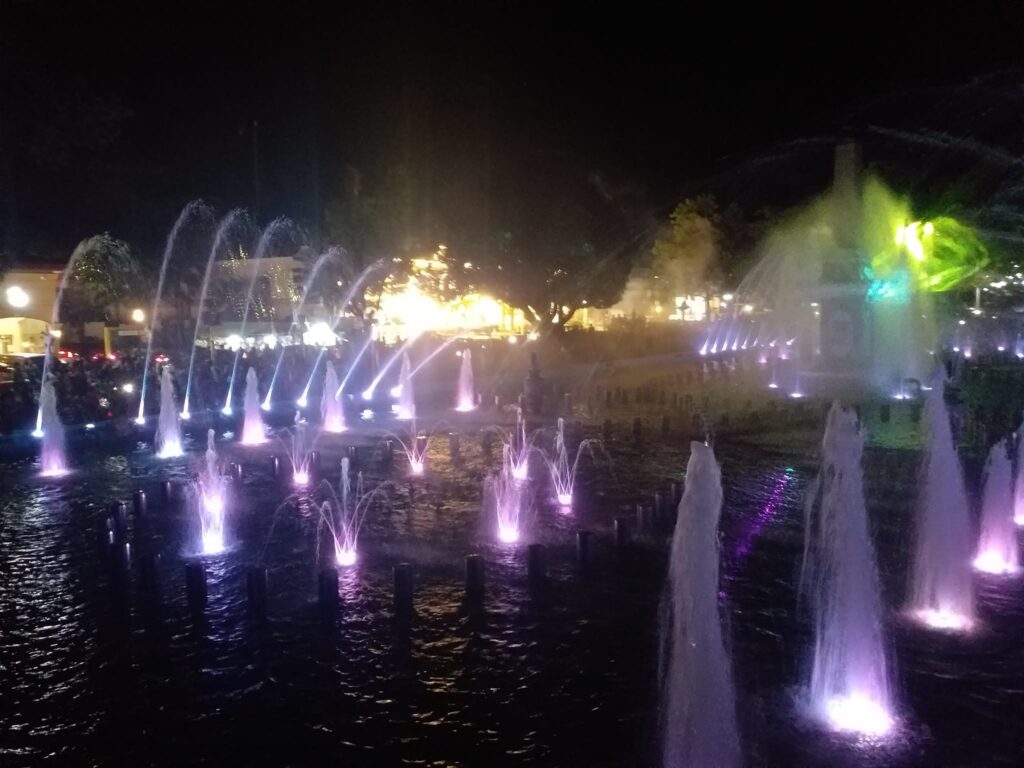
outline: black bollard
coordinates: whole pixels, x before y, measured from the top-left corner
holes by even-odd
[[[337,612],[339,600],[338,593],[339,579],[337,570],[333,568],[321,570],[318,576],[318,602],[322,618],[329,621]]]
[[[350,472],[356,472],[359,468],[359,457],[358,446],[354,445],[350,445],[346,447],[346,455],[349,460]]]
[[[249,614],[259,619],[266,619],[267,609],[267,572],[265,567],[259,566],[251,566],[246,573],[246,588]]]
[[[276,479],[281,479],[283,474],[283,464],[280,456],[275,455],[271,457],[271,462],[272,476]]]
[[[450,457],[454,460],[460,457],[461,444],[459,432],[450,432],[448,436],[449,452]]]
[[[543,545],[535,543],[527,546],[527,571],[528,581],[531,587],[537,587],[541,586],[545,583],[547,578],[545,558],[545,549]]]
[[[485,562],[481,556],[477,554],[473,554],[465,556],[465,587],[466,597],[468,601],[478,602],[483,599],[485,591]]]
[[[612,435],[613,426],[611,419],[605,419],[603,423],[602,430],[602,438],[604,442],[610,442]]]
[[[393,440],[388,439],[383,442],[383,447],[382,447],[385,466],[390,468],[393,464],[394,452]]]
[[[173,480],[164,480],[161,484],[161,497],[165,508],[169,507],[174,503],[176,495],[175,484]]]
[[[653,507],[643,503],[638,503],[636,507],[637,532],[641,535],[650,534],[654,529],[653,521],[656,514],[657,507]]]
[[[147,509],[147,499],[145,491],[141,489],[138,489],[133,492],[132,502],[133,500],[133,511],[135,515],[141,516],[145,514]]]
[[[186,563],[186,590],[189,606],[194,611],[200,611],[205,607],[207,600],[207,576],[204,563],[200,561]]]
[[[576,543],[577,559],[579,566],[583,569],[589,568],[591,562],[591,549],[592,535],[590,531],[582,530],[578,530],[576,534]]]
[[[234,483],[242,483],[243,471],[242,466],[239,462],[234,462],[229,465],[229,475]]]
[[[617,549],[625,548],[629,543],[629,534],[628,519],[625,517],[618,517],[614,519],[614,542]]]
[[[111,503],[109,510],[110,514],[110,519],[113,524],[113,529],[120,535],[125,533],[127,525],[127,506],[125,502],[121,501],[116,501]]]
[[[642,440],[643,434],[643,425],[641,417],[635,417],[633,421],[633,435],[635,440],[638,441]]]
[[[394,586],[394,609],[397,616],[405,618],[410,616],[413,612],[413,603],[414,583],[412,566],[407,563],[399,563],[393,568]]]

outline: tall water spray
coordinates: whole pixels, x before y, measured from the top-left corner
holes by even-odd
[[[814,620],[814,642],[810,684],[810,702],[814,712],[836,730],[879,736],[887,732],[893,725],[893,705],[877,571],[865,505],[861,464],[864,440],[855,414],[835,403],[829,411],[822,448],[822,467],[810,491],[806,513],[804,570],[801,583],[808,589]]]
[[[337,374],[334,366],[329,360],[326,365],[325,379],[321,403],[321,410],[323,429],[328,432],[339,433],[345,430],[344,416],[341,402],[337,391],[339,387]]]
[[[925,419],[928,441],[918,497],[916,547],[909,594],[909,609],[915,617],[932,627],[944,629],[968,629],[974,621],[975,605],[971,566],[973,546],[971,526],[963,475],[950,427],[949,415],[945,400],[945,377],[939,373],[925,401]]]
[[[456,410],[462,412],[466,412],[474,410],[475,406],[475,394],[474,377],[471,359],[471,350],[467,348],[463,352],[458,382],[457,401]]]
[[[156,452],[159,458],[170,458],[183,456],[178,409],[175,402],[173,380],[169,364],[165,365],[162,372],[160,382],[160,406],[155,441]]]
[[[145,407],[149,368],[151,364],[153,339],[157,328],[158,312],[168,264],[173,253],[179,232],[183,226],[194,213],[209,214],[209,209],[201,200],[195,200],[187,204],[180,213],[168,236],[158,277],[157,286],[149,316],[150,322],[150,328],[144,361],[143,376],[140,392],[139,412],[135,422],[141,424],[145,422]]]
[[[416,418],[416,409],[412,383],[411,378],[411,365],[407,350],[403,354],[398,386],[399,390],[398,397],[397,415],[399,419],[407,420]]]
[[[203,554],[216,554],[224,550],[224,522],[227,492],[226,479],[220,469],[218,456],[215,447],[215,432],[211,428],[207,434],[207,447],[197,483],[198,491],[198,513],[201,531],[201,546]]]
[[[264,427],[260,411],[260,404],[258,378],[254,367],[249,367],[246,377],[246,387],[244,399],[244,416],[242,438],[243,445],[255,445],[262,444],[265,440]]]
[[[666,768],[687,768],[699,766],[733,768],[742,764],[730,660],[724,643],[719,606],[719,550],[718,527],[723,497],[720,470],[712,449],[703,443],[692,442],[685,491],[678,509],[678,519],[673,538],[669,570],[666,611],[661,629],[662,657],[662,765]]]
[[[63,426],[58,415],[55,390],[51,380],[45,380],[42,385],[39,408],[40,417],[38,426],[38,430],[42,432],[41,452],[40,457],[41,475],[45,477],[60,477],[68,472],[65,451],[65,438]]]
[[[993,446],[988,455],[984,473],[984,486],[980,536],[974,566],[980,571],[996,574],[1008,574],[1018,572],[1020,564],[1016,528],[1014,522],[1012,474],[1009,453],[1009,442],[1005,439]]]

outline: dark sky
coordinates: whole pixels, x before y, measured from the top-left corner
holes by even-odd
[[[288,214],[314,231],[324,201],[336,193],[348,167],[357,168],[367,189],[401,166],[411,181],[409,222],[443,232],[482,231],[507,226],[550,228],[586,195],[631,193],[652,216],[709,177],[723,178],[785,142],[887,124],[918,132],[946,119],[919,109],[937,87],[954,113],[956,89],[984,74],[1009,71],[985,109],[999,109],[1003,88],[1020,89],[1024,11],[1018,2],[821,3],[811,12],[780,3],[708,2],[702,4],[410,3],[279,2],[275,3],[60,2],[0,0],[0,167],[4,236],[8,247],[41,258],[68,250],[83,236],[106,230],[153,249],[184,202],[199,196],[223,210],[239,205],[257,208],[261,220]],[[828,177],[827,150],[807,153],[801,173],[812,187]],[[254,191],[253,121],[258,122],[259,198]],[[971,116],[957,113],[959,135],[973,135]],[[1020,145],[1017,122],[1001,127]]]

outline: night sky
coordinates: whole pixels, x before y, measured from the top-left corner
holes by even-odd
[[[1020,156],[1024,4],[1012,2],[823,3],[813,12],[772,3],[636,4],[475,3],[453,4],[298,2],[276,3],[82,3],[2,0],[0,22],[0,174],[3,244],[17,261],[61,259],[82,237],[108,230],[145,250],[156,248],[183,203],[200,196],[221,210],[246,205],[261,220],[290,215],[316,238],[324,204],[356,173],[369,190],[402,168],[409,228],[457,238],[507,227],[553,231],[590,197],[628,201],[634,226],[643,228],[686,195],[707,187],[748,207],[789,204],[828,182],[830,142],[842,135],[885,137],[872,157],[909,186],[927,186],[935,165],[929,154],[878,129],[963,136]]]

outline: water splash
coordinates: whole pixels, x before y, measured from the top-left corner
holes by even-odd
[[[476,406],[475,401],[476,400],[473,371],[471,357],[471,349],[463,350],[458,383],[456,411],[465,412],[474,410]]]
[[[376,375],[367,388],[362,393],[363,400],[369,401],[373,399],[377,387],[393,364],[406,350],[413,340],[409,339],[403,343],[378,371]]]
[[[221,220],[215,233],[205,269],[201,288],[193,337],[193,341],[190,350],[190,356],[183,407],[181,413],[182,419],[190,419],[190,396],[196,350],[196,346],[203,317],[203,311],[213,266],[222,243],[244,213],[243,209],[235,209]]]
[[[485,478],[484,491],[484,503],[490,507],[489,512],[495,523],[495,533],[499,541],[506,544],[513,544],[520,541],[526,500],[524,496],[524,483],[513,476],[512,448],[507,442],[503,447],[503,457],[501,470]]]
[[[720,768],[739,768],[741,757],[730,659],[725,649],[719,605],[719,548],[718,527],[722,502],[721,472],[711,447],[692,441],[685,491],[678,509],[678,520],[673,537],[669,570],[666,611],[661,630],[662,660],[662,765],[666,768],[705,766]]]
[[[397,396],[399,399],[396,413],[398,418],[403,420],[416,419],[416,410],[414,394],[411,378],[411,365],[407,350],[402,354],[402,365],[400,371]]]
[[[293,484],[299,487],[307,487],[311,479],[310,466],[311,454],[315,438],[311,439],[305,424],[298,423],[292,428],[284,431],[278,438],[284,448],[292,467],[292,478]]]
[[[258,445],[265,442],[265,436],[264,427],[260,410],[260,404],[258,380],[255,368],[249,367],[246,377],[246,388],[244,400],[244,418],[241,444],[248,445]]]
[[[141,424],[145,423],[145,408],[148,374],[151,363],[153,341],[158,324],[158,315],[164,282],[169,261],[173,253],[177,238],[184,224],[196,213],[208,216],[211,210],[200,200],[195,200],[190,202],[182,209],[169,234],[166,242],[161,265],[158,275],[157,286],[150,312],[150,331],[147,342],[140,393],[139,409],[136,423]]]
[[[994,574],[1010,574],[1018,572],[1020,567],[1016,528],[1014,522],[1012,477],[1008,441],[1004,439],[991,448],[986,462],[980,537],[974,566],[977,570]]]
[[[326,365],[326,371],[321,404],[321,410],[323,429],[328,432],[339,433],[345,430],[344,416],[342,406],[337,393],[338,385],[337,373],[333,364],[328,361]]]
[[[351,483],[349,458],[345,457],[341,463],[340,495],[328,482],[322,482],[318,490],[327,496],[320,504],[320,526],[326,526],[332,540],[335,563],[341,567],[351,567],[358,562],[358,541],[361,528],[371,503],[381,490],[380,486],[369,491],[365,490],[362,472],[357,474],[354,490]],[[318,526],[318,538],[321,531]]]
[[[41,477],[60,477],[68,473],[65,449],[65,439],[64,428],[60,420],[57,410],[56,396],[52,380],[45,380],[42,385],[39,412],[40,416],[38,429],[42,434],[41,455],[40,453]]]
[[[562,511],[566,512],[570,511],[573,503],[575,482],[579,462],[584,450],[590,451],[593,458],[592,446],[596,444],[601,445],[599,440],[585,440],[581,442],[576,451],[574,459],[571,463],[564,433],[565,427],[564,418],[558,418],[555,436],[554,454],[553,458],[544,457],[551,476],[557,502]]]
[[[835,403],[829,411],[822,448],[822,468],[811,489],[806,512],[804,567],[800,582],[809,588],[815,635],[810,683],[810,703],[814,713],[835,730],[879,736],[893,728],[893,698],[890,683],[877,571],[863,493],[862,457],[864,438],[854,413]]]
[[[943,629],[969,629],[975,620],[975,603],[971,570],[972,534],[967,498],[962,471],[950,427],[949,416],[945,401],[945,378],[940,373],[935,379],[925,401],[925,421],[928,439],[917,511],[917,537],[908,608],[914,617],[931,627]]]
[[[178,410],[175,401],[173,380],[169,365],[164,365],[160,381],[160,406],[157,429],[155,435],[155,441],[156,453],[159,458],[173,458],[182,456],[184,452],[182,445]]]
[[[224,548],[224,525],[227,500],[227,486],[226,479],[221,471],[219,460],[215,447],[215,432],[211,428],[207,434],[207,449],[204,456],[204,463],[200,471],[196,486],[195,498],[201,533],[201,546],[203,554],[210,555],[220,553]]]

